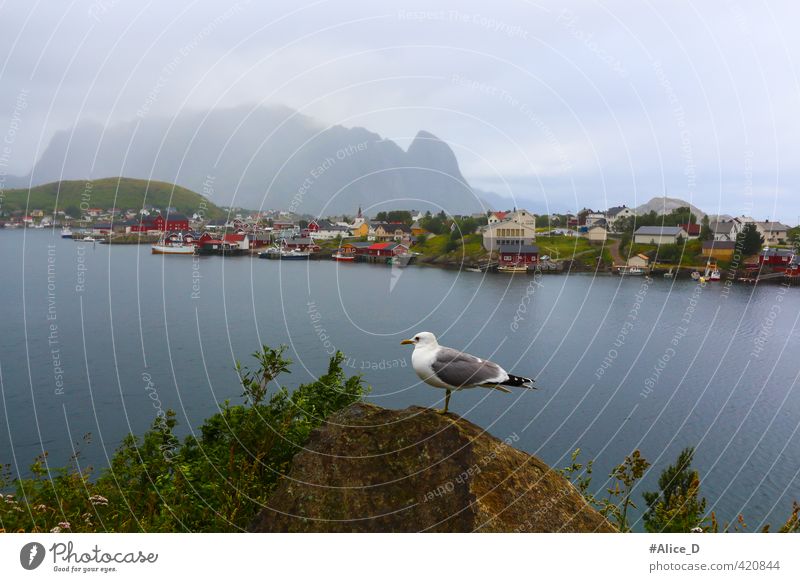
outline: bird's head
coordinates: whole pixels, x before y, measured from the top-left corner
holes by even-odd
[[[412,344],[416,347],[437,346],[438,343],[434,334],[429,332],[420,332],[415,334],[413,338],[403,340],[400,344]]]

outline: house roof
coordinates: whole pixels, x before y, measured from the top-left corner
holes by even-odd
[[[702,244],[702,248],[705,250],[709,249],[724,250],[732,250],[736,248],[736,241],[715,241],[704,241]]]
[[[701,230],[701,226],[698,224],[685,223],[687,224],[680,224],[679,226],[683,228],[689,235],[695,236],[700,234]]]
[[[183,214],[169,212],[166,216],[164,216],[165,220],[172,221],[185,221],[189,220],[187,216]]]
[[[283,239],[284,244],[301,245],[310,245],[315,244],[313,239],[309,237],[297,237],[299,238]]]
[[[717,222],[710,223],[710,227],[712,231],[716,234],[729,234],[733,229],[735,224],[734,221],[719,221]]]
[[[784,224],[777,222],[773,222],[768,221],[756,223],[765,231],[770,232],[777,232],[786,231],[790,230],[790,227]]]
[[[492,214],[497,218],[497,219],[501,221],[505,220],[507,213],[506,211],[497,211]]]
[[[686,231],[681,226],[643,226],[638,228],[634,235],[674,236],[677,236]]]
[[[242,242],[245,238],[248,235],[242,234],[224,234],[223,236],[223,240],[230,242]]]
[[[627,209],[627,205],[621,205],[623,206],[618,206],[612,207],[607,210],[606,215],[609,217],[613,217],[620,213],[623,210]]]
[[[368,248],[368,250],[391,250],[399,246],[406,248],[406,246],[400,243],[394,242],[383,242],[381,243],[377,243],[371,244]]]
[[[766,257],[777,256],[786,257],[790,257],[794,256],[794,252],[789,249],[784,249],[766,248],[761,251],[761,256]]]
[[[538,254],[540,251],[538,245],[499,245],[498,249],[499,253],[520,254]]]

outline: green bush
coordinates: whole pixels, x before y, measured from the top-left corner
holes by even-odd
[[[43,456],[31,466],[31,478],[12,478],[7,468],[0,477],[0,491],[15,491],[0,501],[0,528],[4,531],[46,532],[51,531],[89,532],[190,531],[222,532],[243,530],[255,516],[273,490],[278,478],[287,472],[292,458],[307,440],[312,430],[322,424],[329,415],[359,400],[368,388],[363,385],[360,376],[346,377],[342,369],[343,354],[337,352],[330,360],[327,373],[314,382],[302,385],[290,392],[286,387],[269,388],[280,373],[288,371],[290,360],[283,358],[284,347],[275,350],[265,346],[254,354],[259,366],[254,371],[236,364],[243,388],[244,405],[232,405],[226,400],[221,406],[221,411],[207,419],[196,433],[180,442],[174,433],[177,422],[172,410],[156,418],[150,430],[141,437],[128,435],[98,480],[91,480],[91,469],[79,470],[76,456],[66,467],[47,470]]]

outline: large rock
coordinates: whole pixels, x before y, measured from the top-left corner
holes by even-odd
[[[253,532],[408,532],[427,531],[450,532],[610,532],[615,530],[599,513],[587,506],[582,496],[569,482],[537,458],[510,446],[513,440],[500,441],[473,424],[454,415],[442,416],[429,409],[413,407],[398,412],[359,402],[330,417],[328,423],[313,433],[304,451],[295,456],[289,475],[282,479],[270,500],[251,525]]]

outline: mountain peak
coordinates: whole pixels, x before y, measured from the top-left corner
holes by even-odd
[[[667,214],[678,208],[685,207],[689,207],[698,220],[707,214],[689,202],[682,199],[664,196],[656,196],[643,205],[638,206],[635,210],[638,215],[646,214],[654,210],[658,215]]]
[[[352,213],[360,203],[372,214],[391,202],[396,208],[442,210],[456,214],[480,210],[480,203],[461,174],[456,157],[448,144],[426,131],[419,131],[407,151],[392,141],[362,127],[326,126],[318,121],[279,104],[256,107],[238,107],[199,112],[182,112],[172,120],[154,115],[104,128],[85,121],[55,136],[28,176],[33,185],[64,179],[81,180],[118,175],[157,179],[203,192],[210,177],[213,184],[212,201],[219,205],[233,205],[250,209],[281,208],[308,215]]]

